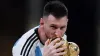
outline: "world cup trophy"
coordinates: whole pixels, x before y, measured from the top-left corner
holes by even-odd
[[[76,43],[72,42],[69,42],[65,39],[63,39],[68,37],[64,36],[59,39],[61,40],[56,43],[59,43],[60,41],[64,41],[64,44],[61,46],[57,48],[64,47],[68,47],[63,51],[66,52],[66,54],[62,56],[79,56],[80,51],[79,47]],[[54,40],[55,39],[50,39],[50,42]],[[57,34],[56,37],[57,38],[58,38]]]

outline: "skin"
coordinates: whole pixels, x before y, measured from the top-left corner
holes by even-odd
[[[68,21],[68,17],[66,16],[62,17],[58,19],[54,17],[54,16],[50,14],[49,16],[44,16],[44,17],[40,19],[40,26],[38,30],[41,41],[45,44],[44,47],[44,49],[43,56],[61,56],[65,54],[65,52],[60,52],[63,51],[65,48],[66,50],[66,47],[58,48],[56,47],[62,46],[60,45],[64,44],[64,42],[59,40],[61,39],[59,38],[63,36],[67,28]],[[50,43],[49,44],[49,39],[51,39],[52,38],[57,38],[54,40]],[[55,42],[59,41],[61,42],[57,43]],[[57,34],[58,37],[56,37]]]

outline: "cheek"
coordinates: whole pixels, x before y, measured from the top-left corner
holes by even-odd
[[[66,29],[63,29],[61,32],[62,37],[65,32],[66,34]]]
[[[54,35],[54,33],[55,31],[48,27],[45,28],[45,33],[48,38],[52,38]]]
[[[50,27],[47,32],[50,37],[53,37],[55,30],[52,30]]]

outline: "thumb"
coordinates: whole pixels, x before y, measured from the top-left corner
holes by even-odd
[[[47,39],[47,41],[45,43],[46,46],[50,44],[50,39]]]

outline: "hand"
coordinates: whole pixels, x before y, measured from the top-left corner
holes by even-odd
[[[60,47],[60,46],[64,44],[64,41],[61,41],[60,40],[60,38],[58,38],[54,40],[50,43],[49,42],[49,38],[45,43],[45,44],[43,52],[43,56],[63,56],[63,55],[67,53],[65,52],[61,52],[63,51],[67,48],[65,47]],[[59,40],[61,42],[57,43]],[[60,48],[58,48],[59,46]]]

